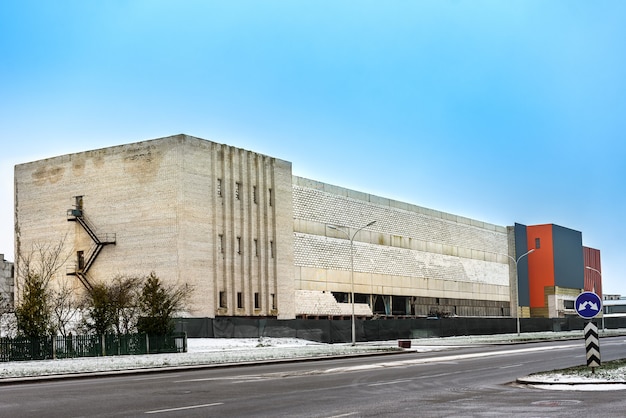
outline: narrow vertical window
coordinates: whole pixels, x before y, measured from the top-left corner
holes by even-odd
[[[78,216],[82,216],[83,204],[83,196],[75,196],[75,208],[77,212],[76,212]]]
[[[269,187],[268,192],[269,206],[272,206],[273,204],[273,195],[271,187],[270,189]]]
[[[255,186],[253,186],[253,203],[256,204],[257,204],[257,187]]]
[[[218,178],[217,180],[216,189],[217,195],[218,197],[222,197],[222,180]]]
[[[260,296],[258,292],[255,292],[254,295],[254,308],[256,309],[260,309]]]
[[[83,270],[85,266],[84,253],[83,251],[77,251],[77,262],[78,270]]]
[[[535,249],[540,249],[540,238],[535,238]]]
[[[227,304],[226,293],[225,291],[220,291],[219,294],[219,307],[222,308],[227,308]]]
[[[273,292],[270,296],[271,296],[271,304],[273,305],[271,305],[273,310],[277,309],[276,308],[276,296]]]
[[[254,239],[254,253],[255,257],[258,257],[259,253],[258,255],[258,240],[256,239]]]
[[[237,237],[237,253],[240,254],[241,254],[242,250],[241,241],[241,237]]]
[[[224,253],[224,238],[223,234],[219,234],[218,237],[218,249],[219,253]]]
[[[270,241],[270,257],[273,258],[274,258],[274,241]]]
[[[239,309],[243,309],[244,305],[243,298],[243,293],[241,292],[237,292],[237,308]]]
[[[235,198],[238,200],[240,200],[241,187],[241,183],[237,182],[235,184]]]

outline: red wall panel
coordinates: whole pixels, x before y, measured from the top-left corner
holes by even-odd
[[[540,308],[545,306],[544,290],[546,286],[555,286],[553,239],[552,228],[552,224],[528,226],[527,231],[528,249],[535,248],[536,240],[538,237],[540,241],[540,248],[528,255],[528,268],[530,280],[530,307],[535,308]]]
[[[602,279],[601,275],[601,271],[600,250],[595,249],[583,246],[583,252],[585,269],[584,276],[584,290],[594,292],[602,298]],[[587,267],[593,268],[593,270],[585,268]]]

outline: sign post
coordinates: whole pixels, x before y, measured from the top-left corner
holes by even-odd
[[[595,373],[595,368],[600,367],[601,363],[598,332],[597,326],[593,322],[589,321],[586,325],[584,329],[586,352],[587,366],[592,368],[592,373]]]
[[[593,292],[583,292],[576,297],[575,308],[579,316],[585,319],[589,320],[584,328],[585,344],[586,350],[587,366],[592,368],[592,373],[595,373],[595,368],[601,365],[599,338],[597,326],[591,320],[601,312],[602,306],[602,302],[599,296]]]

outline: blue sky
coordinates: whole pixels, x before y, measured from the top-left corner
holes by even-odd
[[[0,252],[13,261],[13,165],[32,160],[183,133],[292,161],[294,174],[504,226],[519,222],[527,225],[553,223],[583,232],[583,244],[601,250],[604,292],[626,294],[626,196],[624,184],[626,177],[626,3],[620,0],[430,1],[205,1],[111,0],[104,2],[3,0],[0,6]]]

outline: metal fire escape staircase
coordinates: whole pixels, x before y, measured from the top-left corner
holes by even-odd
[[[93,242],[85,257],[81,251],[76,264],[69,268],[66,274],[77,276],[83,285],[90,291],[93,287],[87,273],[101,251],[105,245],[116,244],[116,234],[97,234],[94,226],[84,214],[83,209],[69,209],[67,212],[67,220],[70,221],[78,222],[90,237]]]

